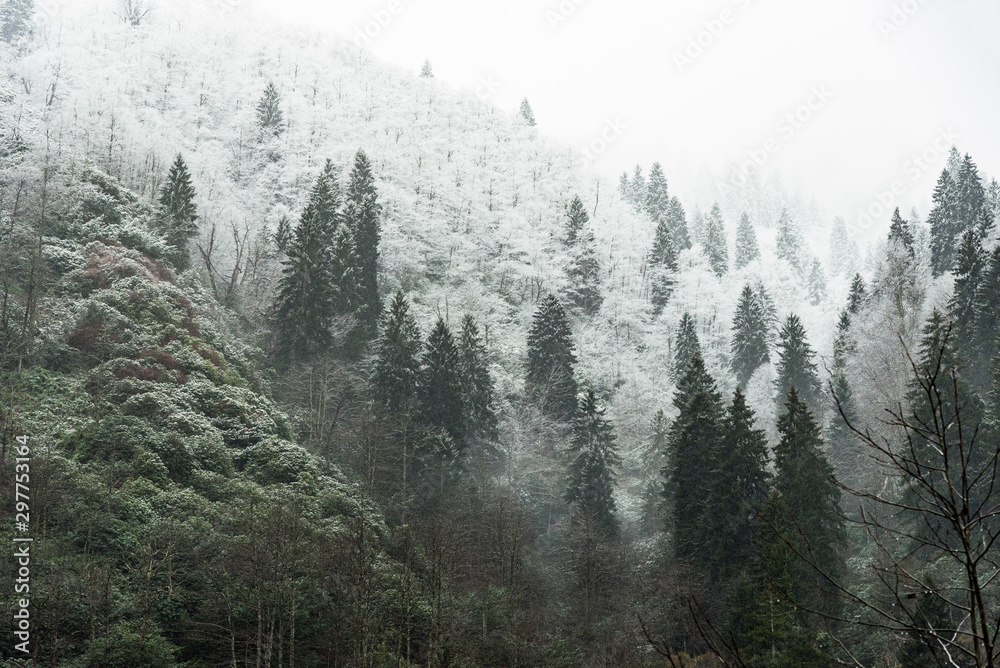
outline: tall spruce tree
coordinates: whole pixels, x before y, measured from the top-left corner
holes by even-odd
[[[382,332],[376,344],[376,351],[371,382],[372,391],[377,405],[384,409],[389,416],[398,419],[413,413],[416,409],[417,391],[420,378],[420,355],[422,346],[420,333],[415,319],[411,313],[408,301],[401,290],[396,290],[382,327]]]
[[[276,136],[282,133],[284,129],[284,120],[282,111],[280,107],[281,97],[273,82],[269,82],[256,106],[257,122],[262,134],[266,136]]]
[[[382,307],[378,278],[379,244],[381,239],[380,216],[382,209],[380,205],[370,162],[364,151],[359,150],[356,154],[347,189],[344,211],[344,223],[350,231],[354,241],[357,259],[357,278],[360,326],[358,330],[365,341],[370,340],[375,334]]]
[[[433,68],[429,59],[425,59],[421,69],[420,76],[424,78],[434,78]]]
[[[168,173],[167,179],[161,189],[159,198],[160,216],[160,228],[174,252],[173,256],[174,262],[178,269],[184,270],[190,267],[189,241],[198,234],[196,205],[194,201],[196,192],[191,180],[191,176],[182,156],[178,154]]]
[[[578,311],[587,317],[598,313],[603,302],[603,296],[600,283],[601,275],[601,269],[595,253],[595,243],[593,235],[589,227],[585,227],[577,237],[571,249],[572,254],[567,271],[568,284],[566,290],[567,297]]]
[[[954,343],[958,353],[966,364],[973,365],[981,358],[978,342],[977,319],[977,304],[986,264],[985,253],[974,229],[967,229],[963,234],[954,269],[955,280],[953,294],[949,302],[949,313],[954,325]]]
[[[911,256],[915,255],[915,240],[909,223],[901,217],[899,208],[896,207],[893,215],[888,238],[889,243],[898,243],[908,250]]]
[[[722,437],[713,456],[714,467],[708,480],[704,523],[707,527],[706,558],[708,569],[716,583],[727,581],[744,567],[751,556],[750,547],[753,542],[757,516],[767,500],[769,476],[767,472],[768,449],[765,433],[754,426],[755,416],[738,387],[723,420]]]
[[[760,252],[753,224],[751,223],[748,215],[743,212],[737,229],[735,247],[735,265],[736,269],[741,269],[755,261],[760,260]]]
[[[971,369],[970,380],[976,389],[985,395],[989,390],[991,379],[991,369],[981,361],[992,360],[1000,353],[997,343],[1000,330],[1000,243],[991,252],[976,294],[974,308],[976,329],[975,335],[977,355]]]
[[[927,219],[930,229],[933,276],[939,276],[951,269],[953,265],[956,239],[960,232],[960,224],[958,216],[957,188],[950,172],[946,169],[941,173],[935,188],[932,201],[933,205]]]
[[[9,44],[15,44],[23,38],[31,37],[32,29],[32,23],[35,11],[35,0],[7,0],[0,8],[0,39]]]
[[[673,370],[675,379],[679,380],[685,376],[688,366],[694,357],[701,355],[701,349],[696,329],[696,320],[686,311],[682,316],[677,328]]]
[[[778,311],[773,299],[771,297],[762,281],[758,280],[755,289],[754,293],[764,318],[766,324],[767,340],[770,348],[775,343],[779,322]]]
[[[856,273],[852,280],[849,292],[848,309],[849,313],[856,314],[862,309],[866,302],[868,297],[866,284],[860,273]]]
[[[644,200],[644,209],[654,224],[658,226],[666,221],[670,203],[670,198],[668,190],[668,185],[662,167],[659,162],[654,162],[649,173]]]
[[[796,314],[789,314],[779,334],[777,372],[775,388],[780,399],[787,397],[791,389],[795,388],[797,397],[816,411],[821,405],[822,392],[818,374],[818,368],[814,361],[815,353],[808,343],[805,330]]]
[[[791,533],[801,555],[809,555],[824,572],[833,575],[839,570],[838,547],[843,538],[839,504],[840,490],[833,477],[833,470],[823,453],[823,443],[820,427],[806,404],[801,401],[794,386],[787,394],[786,412],[778,418],[779,443],[775,448],[775,488],[780,494],[796,527]],[[798,601],[816,600],[814,591],[802,591],[798,593]],[[813,570],[804,563],[799,563],[805,581],[813,578]]]
[[[664,496],[671,506],[675,556],[703,568],[707,566],[705,549],[710,528],[705,520],[705,511],[707,502],[706,485],[717,466],[715,459],[724,435],[723,424],[724,406],[714,381],[709,375],[700,352],[696,351],[678,384],[673,403],[679,412],[669,431],[667,460],[669,468],[664,471]]]
[[[787,209],[783,209],[779,218],[776,242],[776,249],[777,257],[786,261],[798,272],[803,271],[803,251],[799,231],[788,213]]]
[[[288,246],[276,303],[277,353],[284,363],[304,361],[330,348],[333,343],[333,329],[338,315],[350,308],[353,280],[352,268],[354,261],[351,256],[353,245],[347,230],[340,229],[340,193],[331,161],[327,162],[311,193],[305,209]]]
[[[459,451],[464,448],[466,432],[466,409],[463,397],[463,384],[460,375],[460,367],[461,359],[450,330],[442,318],[439,318],[428,337],[422,356],[418,387],[421,406],[421,414],[429,427],[445,432]]]
[[[956,181],[956,215],[959,234],[976,227],[980,221],[981,211],[986,203],[986,192],[977,167],[968,153],[963,156]]]
[[[677,249],[674,245],[673,234],[666,220],[661,220],[657,225],[654,237],[654,243],[649,258],[651,278],[651,300],[657,313],[659,313],[669,300],[675,283],[674,275],[678,269]]]
[[[813,258],[810,268],[807,281],[807,295],[811,304],[815,306],[820,304],[826,298],[826,278],[819,259]]]
[[[753,374],[758,368],[769,361],[768,330],[767,321],[760,302],[749,284],[743,288],[733,320],[733,332],[731,345],[732,367],[740,387],[745,387]]]
[[[459,350],[459,375],[462,386],[463,403],[466,411],[467,434],[470,438],[490,442],[495,441],[498,436],[498,419],[496,411],[494,382],[489,370],[488,355],[479,330],[474,318],[468,314],[463,318]]]
[[[689,233],[684,209],[679,199],[675,196],[671,197],[666,217],[667,226],[672,231],[674,242],[674,246],[678,253],[684,250],[691,248],[692,244]]]
[[[577,506],[578,510],[595,518],[608,534],[617,533],[618,524],[613,494],[617,468],[621,463],[616,444],[616,437],[613,426],[605,416],[603,408],[599,406],[594,391],[590,388],[583,396],[573,420],[573,437],[570,447],[571,459],[565,497],[568,502]]]
[[[524,98],[521,103],[519,111],[522,119],[527,126],[532,127],[536,126],[536,122],[533,111],[527,98]]]
[[[577,386],[574,374],[576,360],[569,321],[565,311],[557,298],[551,294],[543,299],[533,318],[527,341],[527,359],[525,389],[527,397],[538,404],[545,413],[558,420],[567,421],[571,420],[577,408]]]
[[[571,247],[579,241],[580,236],[585,230],[589,221],[589,216],[580,197],[576,195],[571,202],[566,212],[565,235],[565,241],[566,245]]]
[[[722,277],[729,269],[728,241],[720,208],[718,204],[714,204],[707,218],[704,233],[703,246],[710,265],[717,276]]]
[[[641,211],[645,211],[645,203],[647,191],[646,182],[641,165],[636,164],[631,182],[631,194],[630,199],[634,207]]]
[[[847,231],[846,222],[843,217],[837,215],[834,219],[831,231],[829,246],[830,252],[830,264],[831,272],[836,275],[848,275],[853,262],[851,243]]]

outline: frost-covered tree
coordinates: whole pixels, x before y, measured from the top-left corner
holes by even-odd
[[[524,98],[521,103],[519,112],[522,119],[527,126],[533,127],[537,124],[534,116],[533,111],[527,98]]]
[[[446,433],[459,452],[464,448],[466,433],[466,409],[463,396],[463,384],[461,376],[461,359],[450,330],[443,319],[439,318],[428,337],[421,359],[418,387],[421,415],[429,427]]]
[[[768,328],[766,317],[759,299],[750,286],[746,285],[741,294],[733,320],[733,332],[731,345],[732,367],[740,387],[745,387],[756,369],[769,361]]]
[[[735,245],[735,265],[736,269],[741,269],[755,261],[760,259],[760,252],[754,227],[746,213],[742,213],[737,229]]]
[[[807,404],[814,410],[821,406],[822,392],[818,374],[818,368],[814,360],[815,354],[808,342],[805,330],[798,316],[790,313],[781,330],[777,351],[778,357],[776,373],[775,388],[779,398],[784,399],[792,389],[796,390],[798,399]]]
[[[487,441],[495,441],[498,436],[498,419],[496,410],[494,381],[489,369],[488,355],[477,324],[472,316],[467,314],[462,321],[461,337],[458,345],[459,359],[459,375],[466,414],[467,435],[471,438]]]
[[[843,217],[837,216],[833,221],[830,238],[830,266],[832,274],[842,276],[849,275],[850,268],[854,265],[853,258],[855,250],[851,245],[851,241],[848,235],[846,223]]]
[[[621,463],[616,443],[616,437],[613,426],[605,416],[605,410],[598,403],[594,390],[588,389],[584,394],[573,419],[571,444],[569,450],[572,457],[568,469],[568,477],[565,495],[566,501],[576,506],[579,511],[595,518],[603,529],[610,534],[616,534],[618,527],[615,502],[613,495],[617,468]]]
[[[665,222],[668,212],[670,200],[666,178],[659,162],[654,162],[650,170],[644,200],[644,209],[656,226]]]
[[[159,221],[160,228],[174,252],[175,263],[179,269],[186,269],[190,266],[189,243],[198,233],[197,218],[197,208],[195,202],[196,192],[192,182],[190,173],[182,157],[179,153],[169,171],[166,181],[161,189],[158,203],[160,212]]]
[[[687,224],[684,208],[677,197],[673,196],[670,200],[666,220],[668,228],[672,231],[674,242],[674,246],[678,253],[692,246]]]
[[[281,97],[273,82],[269,82],[256,106],[257,122],[262,134],[266,136],[276,136],[282,133],[284,126],[284,120],[282,111],[280,107]]]
[[[429,59],[425,59],[420,72],[420,76],[424,78],[433,78],[434,75],[431,63]]]
[[[545,413],[558,420],[569,421],[577,409],[577,385],[574,373],[576,360],[569,321],[565,311],[557,298],[549,294],[542,301],[533,318],[527,341],[527,358],[525,388],[527,397],[538,405]]]
[[[956,215],[959,235],[976,227],[980,220],[981,212],[986,203],[986,192],[978,168],[969,154],[964,154],[956,181]]]
[[[637,164],[634,170],[632,179],[630,183],[630,200],[635,208],[639,210],[644,210],[647,191],[647,186],[642,167]]]
[[[669,300],[675,283],[675,275],[678,269],[678,259],[673,233],[666,219],[658,221],[654,236],[654,242],[649,256],[651,291],[651,300],[655,308],[655,312],[659,313]]]
[[[377,404],[392,418],[400,418],[415,411],[420,372],[421,337],[416,321],[410,311],[409,304],[402,290],[396,290],[383,324],[381,334],[376,344],[371,383],[372,391]]]
[[[719,204],[714,204],[708,216],[703,235],[703,247],[710,265],[717,276],[721,277],[728,271],[729,263],[728,242],[721,211]]]
[[[949,314],[954,324],[954,343],[959,354],[973,366],[977,360],[984,359],[979,346],[977,322],[978,318],[977,308],[983,276],[985,272],[987,259],[975,229],[967,229],[963,234],[961,244],[958,249],[954,272],[955,278],[953,294],[949,303]],[[993,301],[1000,299],[1000,295],[994,294]]]
[[[674,359],[674,377],[679,380],[684,377],[688,366],[693,358],[701,355],[701,348],[696,329],[696,322],[689,312],[685,312],[679,322],[676,334],[676,345]]]
[[[572,200],[566,211],[565,236],[564,238],[567,246],[571,246],[575,244],[585,229],[589,221],[589,216],[580,197],[577,194]]]
[[[909,223],[901,217],[899,208],[896,207],[893,215],[888,238],[889,243],[900,243],[911,255],[915,255],[915,240]]]
[[[933,276],[938,276],[950,270],[953,265],[956,240],[961,231],[958,215],[958,199],[956,185],[949,171],[945,169],[941,173],[933,194],[933,206],[927,220],[930,228]]]
[[[359,331],[368,341],[375,333],[382,306],[378,277],[379,245],[381,237],[380,216],[382,209],[378,196],[369,158],[360,149],[356,154],[347,189],[344,211],[344,223],[351,234],[355,245],[357,260],[357,276],[360,326]]]
[[[9,44],[15,44],[23,38],[31,37],[32,29],[32,24],[35,11],[35,0],[7,0],[0,8],[0,39]]]
[[[803,270],[803,249],[799,231],[788,212],[787,209],[783,209],[779,218],[776,242],[776,249],[777,257],[786,261],[795,269],[800,272]]]
[[[573,246],[571,259],[567,271],[568,284],[565,292],[568,298],[580,313],[587,316],[592,316],[599,312],[603,299],[600,280],[600,265],[596,257],[594,237],[589,228],[585,228]]]
[[[993,366],[981,363],[985,360],[995,360],[1000,354],[1000,304],[1000,245],[996,245],[990,254],[976,295],[974,308],[976,329],[975,336],[977,352],[974,359],[977,363],[973,364],[971,380],[975,387],[984,395],[988,393],[992,377]],[[1000,436],[1000,431],[995,432]]]
[[[825,299],[826,293],[826,278],[819,259],[813,258],[808,275],[806,288],[808,298],[811,304],[818,305]]]
[[[849,291],[848,310],[851,314],[857,314],[863,307],[866,302],[868,297],[866,285],[864,280],[860,273],[856,273],[852,280]]]

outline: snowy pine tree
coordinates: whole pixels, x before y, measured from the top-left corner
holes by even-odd
[[[684,250],[691,248],[692,244],[688,229],[684,208],[678,198],[674,195],[670,200],[666,218],[667,226],[673,233],[674,246],[678,253]]]
[[[775,385],[776,392],[780,399],[787,397],[792,389],[796,390],[797,396],[814,410],[821,406],[822,390],[818,375],[818,367],[814,361],[815,353],[808,343],[805,330],[798,316],[790,313],[781,329],[777,352],[778,356]]]
[[[670,203],[667,182],[661,166],[659,162],[654,162],[650,170],[644,200],[644,210],[656,226],[663,224],[666,220]]]
[[[575,505],[579,511],[595,518],[603,529],[613,536],[618,530],[615,501],[613,496],[617,467],[622,463],[616,444],[616,437],[613,426],[605,416],[605,411],[598,403],[594,391],[589,388],[583,396],[573,420],[572,440],[569,450],[572,456],[569,466],[565,498],[567,502]]]
[[[424,78],[433,78],[434,76],[432,67],[431,63],[429,59],[425,59],[420,72],[420,76]]]
[[[565,311],[555,296],[549,295],[543,299],[533,318],[527,341],[527,359],[525,387],[527,397],[538,405],[545,413],[558,420],[567,421],[571,419],[577,407],[577,386],[574,374],[576,360],[569,321]]]
[[[198,234],[197,218],[197,209],[194,200],[196,193],[191,180],[191,176],[182,157],[179,153],[169,171],[167,179],[161,190],[158,203],[160,211],[159,227],[174,251],[173,259],[176,266],[182,270],[190,267],[189,241]]]
[[[848,311],[852,314],[857,314],[864,306],[867,301],[868,297],[866,285],[862,276],[858,273],[853,278],[850,287],[848,303]]]
[[[837,215],[833,222],[830,239],[830,266],[832,274],[841,276],[848,275],[854,263],[853,258],[855,251],[851,246],[851,241],[848,235],[845,219]]]
[[[769,361],[768,326],[762,305],[750,286],[746,285],[741,294],[733,321],[733,332],[731,345],[732,367],[740,387],[745,387],[753,374],[759,367]]]
[[[722,277],[728,270],[729,257],[728,248],[728,242],[725,230],[724,223],[719,205],[714,204],[707,218],[703,238],[703,247],[710,265],[717,276]]]
[[[898,243],[905,247],[911,255],[915,255],[915,240],[909,223],[901,217],[900,212],[897,206],[893,215],[888,238],[889,243]]]
[[[932,261],[932,269],[935,277],[951,270],[953,265],[956,240],[961,231],[958,216],[957,188],[949,171],[945,168],[939,178],[933,194],[933,207],[928,216],[927,222],[930,226]]]
[[[399,419],[415,411],[420,372],[420,354],[422,346],[419,329],[409,307],[409,303],[400,289],[394,295],[383,324],[381,334],[376,344],[371,385],[376,402],[391,418]]]
[[[276,136],[282,133],[284,128],[283,114],[280,107],[281,99],[280,95],[272,81],[267,86],[256,107],[257,122],[262,134],[266,136]]]
[[[809,300],[812,305],[818,305],[825,299],[826,293],[826,278],[819,259],[814,257],[810,267],[807,282],[807,295]]]
[[[426,342],[421,359],[418,388],[422,416],[428,426],[446,433],[459,452],[465,447],[466,427],[466,408],[463,396],[463,383],[460,375],[461,359],[450,330],[442,318],[438,319]]]
[[[33,31],[33,21],[35,10],[35,0],[7,0],[4,4],[0,6],[0,39],[9,44],[15,44],[22,39],[30,37]]]
[[[530,127],[534,127],[536,123],[532,108],[531,107],[527,98],[524,98],[521,103],[519,111],[521,117],[525,124]]]
[[[746,213],[742,213],[736,234],[735,251],[735,266],[737,270],[741,269],[755,261],[760,260],[760,252],[754,227]]]
[[[689,313],[685,311],[678,326],[676,337],[676,347],[674,359],[674,377],[678,380],[686,375],[687,367],[693,358],[701,355],[701,349],[694,318]]]
[[[378,280],[379,246],[381,237],[380,220],[381,208],[370,163],[365,153],[360,150],[356,153],[346,195],[344,213],[344,225],[351,232],[355,246],[357,259],[357,278],[360,326],[357,330],[366,342],[374,336],[381,313],[382,303]]]
[[[777,257],[786,261],[797,271],[801,273],[803,269],[803,250],[799,232],[788,213],[787,209],[783,209],[779,218],[776,242],[776,249]]]
[[[459,356],[459,375],[462,386],[463,403],[466,410],[467,435],[471,438],[489,442],[495,441],[498,436],[498,419],[496,410],[494,382],[489,369],[487,352],[483,343],[477,324],[471,315],[466,315],[462,322],[461,338],[458,346]]]

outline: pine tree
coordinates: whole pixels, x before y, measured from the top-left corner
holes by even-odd
[[[293,232],[289,218],[283,215],[274,233],[273,238],[275,246],[279,253],[286,253],[288,247],[292,240]]]
[[[577,194],[572,200],[566,212],[565,237],[565,243],[568,247],[576,244],[580,236],[586,228],[589,221],[589,216],[580,197]]]
[[[527,362],[525,388],[527,397],[538,404],[546,414],[558,420],[567,421],[574,415],[577,405],[577,386],[574,375],[575,356],[570,325],[565,311],[556,297],[549,295],[543,299],[533,318],[527,341]]]
[[[498,436],[498,419],[496,411],[494,382],[489,370],[487,353],[477,325],[473,317],[467,314],[463,319],[459,348],[459,375],[462,386],[463,404],[466,410],[466,424],[468,437],[490,442],[495,441]]]
[[[798,230],[788,213],[784,208],[779,218],[776,245],[777,257],[786,261],[796,270],[800,272],[803,270],[802,245]]]
[[[667,182],[661,166],[659,162],[655,162],[651,167],[643,203],[644,209],[654,224],[658,226],[666,221],[670,203]]]
[[[908,250],[911,256],[915,256],[915,241],[909,223],[901,217],[900,212],[897,206],[893,215],[888,238],[889,243],[899,243]]]
[[[674,195],[670,200],[666,218],[668,228],[672,231],[674,242],[674,246],[678,253],[683,250],[690,249],[692,245],[689,233],[684,209],[678,198]]]
[[[353,236],[357,259],[357,278],[360,326],[358,331],[364,341],[370,340],[376,332],[378,319],[381,315],[382,303],[378,280],[379,245],[381,237],[380,222],[381,208],[370,163],[365,153],[360,149],[356,154],[347,190],[344,212],[344,223]]]
[[[986,192],[977,168],[970,155],[966,154],[963,158],[956,182],[956,215],[958,230],[958,234],[962,234],[967,230],[974,229],[979,223],[982,210],[986,203]]]
[[[767,291],[762,281],[758,280],[755,290],[755,295],[766,326],[766,335],[769,348],[773,347],[778,329],[779,321],[777,307]]]
[[[674,276],[678,269],[678,260],[672,232],[669,228],[666,220],[661,220],[657,225],[654,237],[654,243],[649,258],[651,274],[651,287],[652,295],[651,299],[657,315],[667,303],[671,295],[675,281]]]
[[[760,260],[760,252],[756,236],[755,230],[747,214],[743,212],[736,233],[735,258],[735,263],[736,269],[741,269],[755,261]]]
[[[830,262],[831,272],[835,275],[847,275],[852,265],[852,251],[845,220],[838,215],[833,222],[830,239]]]
[[[194,201],[196,193],[191,181],[191,176],[182,157],[179,153],[169,171],[167,179],[161,190],[159,199],[160,215],[160,227],[167,241],[174,251],[174,263],[181,271],[190,267],[189,241],[198,234],[197,209]]]
[[[853,277],[850,288],[848,306],[848,311],[852,314],[857,314],[865,304],[868,297],[865,282],[859,273]]]
[[[664,471],[664,497],[672,504],[674,547],[676,557],[685,560],[702,560],[710,529],[705,521],[706,487],[716,466],[714,459],[724,435],[723,424],[723,404],[714,382],[708,374],[702,356],[696,351],[678,385],[673,402],[679,413],[671,426],[668,441],[668,453],[669,469]],[[704,566],[703,560],[697,565]]]
[[[835,371],[845,368],[849,356],[856,352],[856,345],[850,333],[851,321],[851,314],[849,310],[845,308],[841,313],[838,320],[837,331],[834,338],[833,349],[833,358]]]
[[[339,215],[340,193],[331,161],[327,162],[311,193],[309,200],[287,249],[276,305],[277,352],[283,363],[304,361],[330,348],[333,343],[333,329],[336,317],[350,307],[353,260],[351,256],[353,242],[345,230],[341,230]]]
[[[409,308],[409,304],[401,290],[396,291],[384,322],[381,335],[376,344],[376,351],[371,384],[376,403],[392,417],[399,418],[410,414],[415,410],[420,370],[421,337],[417,324]]]
[[[268,83],[263,94],[256,107],[257,121],[263,135],[276,136],[282,133],[284,128],[283,114],[280,107],[281,97],[273,83]]]
[[[930,226],[932,261],[932,268],[934,276],[939,276],[951,269],[954,262],[955,241],[960,231],[960,224],[958,218],[957,188],[949,171],[945,168],[939,178],[933,196],[933,207],[928,216],[927,222]]]
[[[810,303],[814,305],[818,305],[825,299],[826,293],[826,279],[819,259],[814,257],[811,265],[807,282],[807,293]]]
[[[641,166],[637,164],[634,171],[631,183],[631,194],[630,199],[634,207],[639,210],[644,210],[647,190],[646,182]]]
[[[982,358],[979,350],[976,324],[977,318],[977,303],[986,263],[985,254],[974,229],[968,229],[963,233],[961,245],[958,250],[954,272],[955,278],[953,294],[949,303],[949,312],[954,324],[954,341],[957,351],[967,363],[973,363]],[[993,300],[998,298],[995,294]]]
[[[769,352],[766,320],[760,303],[749,284],[743,288],[733,320],[733,333],[731,345],[732,361],[732,369],[736,375],[738,386],[745,387],[756,370],[769,361]]]
[[[599,406],[593,389],[584,394],[573,420],[573,436],[570,448],[573,458],[570,464],[565,497],[566,501],[577,506],[580,511],[594,517],[609,535],[617,533],[618,525],[613,494],[617,468],[621,463],[616,444],[616,436],[612,425],[604,415],[604,409]]]
[[[842,538],[839,503],[840,491],[833,478],[833,470],[824,455],[820,428],[806,404],[799,400],[798,394],[794,387],[787,393],[786,412],[778,418],[778,430],[781,437],[775,449],[775,488],[780,494],[795,525],[793,533],[801,554],[809,554],[826,573],[833,575],[838,571],[837,547]],[[812,570],[804,564],[799,564],[806,574],[803,579],[809,579]],[[799,592],[801,601],[811,600],[812,596],[806,592]]]
[[[442,431],[448,435],[460,452],[464,448],[466,431],[465,414],[466,410],[463,399],[463,384],[460,375],[460,356],[449,328],[442,318],[439,318],[429,336],[422,355],[418,386],[422,417],[431,428]]]
[[[975,336],[978,361],[992,360],[1000,354],[997,337],[1000,330],[1000,245],[996,245],[991,253],[976,294],[974,307],[976,332]],[[972,365],[970,382],[982,393],[987,393],[990,384],[991,376],[986,364],[976,363]]]
[[[519,111],[522,119],[528,127],[534,127],[536,124],[532,109],[527,98],[524,98],[521,103]]]
[[[831,383],[834,396],[833,415],[828,429],[831,458],[838,479],[850,489],[859,490],[868,489],[864,476],[864,465],[867,455],[865,447],[850,429],[850,425],[858,425],[858,414],[856,401],[846,371],[842,365],[835,368]]]
[[[708,529],[707,533],[705,561],[715,583],[726,581],[744,567],[750,558],[757,513],[762,510],[767,499],[769,475],[766,470],[768,451],[765,433],[754,426],[754,413],[749,407],[741,390],[737,389],[723,421],[723,435],[713,456],[714,465],[707,488],[707,496],[704,521]]]
[[[706,223],[705,220],[705,215],[696,207],[692,215],[689,227],[689,232],[691,240],[696,243],[703,243]]]
[[[434,76],[432,67],[431,63],[429,59],[425,59],[421,69],[420,76],[424,78],[433,78]]]
[[[787,397],[791,389],[795,389],[797,397],[814,409],[819,407],[822,393],[817,366],[814,361],[815,353],[808,344],[805,331],[798,316],[790,313],[782,327],[778,349],[777,378],[774,385],[779,397]]]
[[[624,171],[620,177],[619,182],[619,193],[624,200],[631,202],[631,183],[627,171]]]
[[[32,23],[35,11],[35,5],[34,0],[7,0],[0,8],[0,39],[9,44],[16,44],[20,39],[30,37],[32,33]]]
[[[567,272],[568,285],[566,289],[566,295],[579,312],[586,316],[592,316],[599,312],[603,299],[600,282],[601,269],[594,250],[595,244],[593,235],[589,228],[584,228],[577,238],[572,248],[573,252]]]
[[[717,276],[722,277],[728,270],[729,255],[728,250],[728,243],[721,212],[719,205],[714,204],[706,222],[703,245],[710,265]]]
[[[681,379],[686,375],[687,367],[695,356],[701,356],[701,349],[696,329],[695,319],[686,311],[682,317],[676,333],[676,347],[673,372],[675,379]]]

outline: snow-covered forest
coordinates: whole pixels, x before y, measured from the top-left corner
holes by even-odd
[[[50,11],[34,0],[0,2],[0,485],[5,491],[3,536],[31,536],[30,589],[5,588],[1,598],[14,630],[0,649],[5,666],[621,666],[995,666],[1000,659],[1000,606],[995,485],[1000,447],[1000,184],[976,166],[976,146],[953,147],[928,209],[886,213],[877,242],[854,238],[845,219],[755,173],[718,191],[675,193],[661,163],[635,166],[612,180],[539,130],[529,100],[508,111],[436,79],[430,61],[403,72],[338,38],[257,21],[217,0],[151,6],[142,0],[95,0]],[[31,485],[30,522],[14,502],[22,474]],[[3,573],[18,573],[16,552],[4,551]]]

